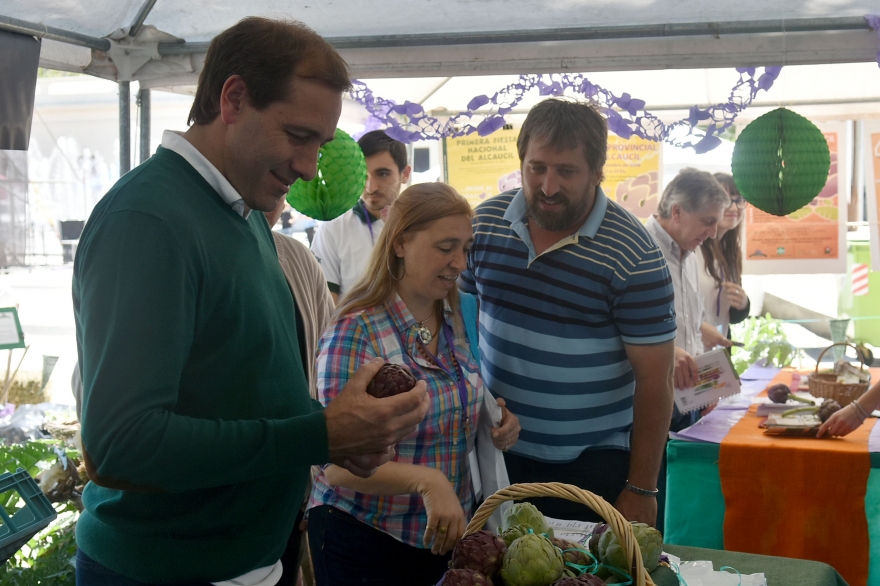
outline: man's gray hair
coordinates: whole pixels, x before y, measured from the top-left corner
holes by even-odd
[[[730,198],[723,186],[708,172],[686,167],[668,184],[663,193],[657,208],[657,212],[660,217],[665,219],[671,217],[673,205],[679,205],[689,213],[696,213],[707,208],[720,205],[725,209],[730,206]]]

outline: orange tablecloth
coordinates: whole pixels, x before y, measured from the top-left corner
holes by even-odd
[[[827,439],[770,437],[763,434],[753,405],[746,415],[732,428],[720,445],[719,471],[725,500],[724,543],[727,550],[820,561],[830,564],[853,586],[864,586],[868,580],[869,540],[864,501],[870,468],[868,437],[876,420],[872,419],[844,438]],[[785,369],[770,384],[791,382],[792,370]]]

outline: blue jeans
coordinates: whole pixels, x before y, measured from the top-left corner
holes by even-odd
[[[421,549],[405,544],[382,532],[361,522],[349,514],[330,506],[324,505],[309,510],[309,540],[317,586],[348,586],[356,584],[367,584],[373,586],[435,586],[447,569],[452,552],[442,556],[432,554],[430,549]]]
[[[77,586],[155,586],[150,584],[134,580],[117,573],[102,565],[88,556],[82,549],[78,549],[76,557],[76,582]],[[179,584],[178,586],[211,586],[206,582],[196,583]]]

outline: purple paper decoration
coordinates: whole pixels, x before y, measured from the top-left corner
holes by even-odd
[[[865,15],[865,18],[871,28],[877,33],[878,41],[880,41],[880,15]],[[880,67],[880,52],[879,50],[876,56],[878,63],[878,67]]]
[[[536,88],[541,96],[561,96],[568,90],[594,103],[607,118],[609,130],[626,140],[632,136],[682,147],[691,147],[698,153],[705,153],[722,143],[719,136],[732,125],[738,114],[750,105],[759,91],[769,91],[781,71],[781,66],[767,66],[759,76],[755,67],[736,68],[741,77],[731,91],[727,102],[701,108],[696,105],[690,108],[688,117],[668,125],[646,110],[646,102],[625,92],[619,96],[591,82],[581,74],[521,75],[518,81],[503,88],[492,96],[480,95],[470,100],[465,111],[454,114],[444,122],[426,113],[422,106],[408,101],[401,104],[374,95],[365,83],[355,80],[350,94],[353,100],[363,105],[371,115],[368,125],[372,128],[383,124],[388,135],[404,143],[420,140],[438,140],[443,137],[454,138],[476,133],[480,136],[486,136],[505,126],[505,118],[522,100],[527,93]],[[707,125],[704,136],[693,135],[697,125]],[[865,17],[875,19],[880,23],[880,17]]]

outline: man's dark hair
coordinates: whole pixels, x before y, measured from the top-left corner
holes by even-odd
[[[402,143],[388,136],[384,130],[374,130],[363,135],[358,141],[365,157],[370,157],[376,154],[388,151],[401,173],[407,165],[407,157],[406,146]]]
[[[602,172],[607,154],[607,141],[608,133],[606,120],[592,104],[563,99],[551,98],[539,103],[530,110],[520,132],[517,143],[519,158],[523,162],[531,139],[544,141],[548,145],[560,150],[568,150],[582,146],[591,172]]]
[[[318,81],[341,93],[351,88],[350,75],[345,61],[329,43],[307,26],[297,21],[282,21],[249,16],[223,32],[211,41],[199,80],[195,98],[187,122],[201,125],[211,123],[220,114],[220,97],[223,86],[230,76],[239,75],[245,83],[249,104],[260,111],[273,103],[287,98],[293,76]]]

